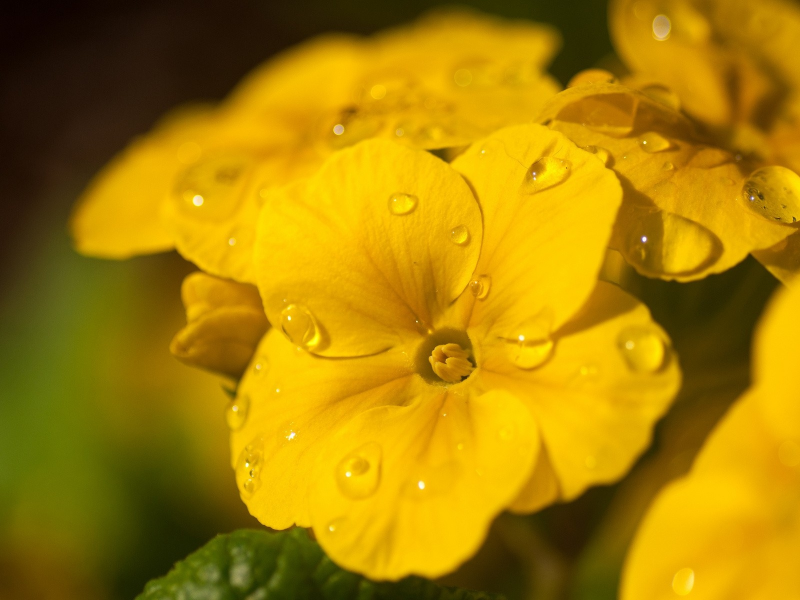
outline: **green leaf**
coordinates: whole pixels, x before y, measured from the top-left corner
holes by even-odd
[[[276,533],[254,530],[241,530],[225,535],[220,535],[176,565],[166,576],[149,582],[136,600],[502,600],[501,596],[479,592],[441,587],[423,578],[409,577],[397,582],[374,582],[340,568],[327,558],[317,543],[311,540],[304,529],[294,529],[289,531]]]

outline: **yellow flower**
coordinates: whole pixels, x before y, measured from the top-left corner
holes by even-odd
[[[694,0],[610,0],[610,27],[616,50],[634,74],[626,82],[635,87],[669,86],[687,113],[702,123],[720,144],[759,162],[761,167],[768,165],[785,180],[792,179],[790,204],[797,208],[800,203],[800,178],[791,178],[778,167],[787,167],[797,172],[800,168],[800,124],[797,117],[797,104],[800,93],[800,68],[794,58],[796,41],[800,35],[800,6],[789,0],[752,1],[748,0],[713,0],[705,2]],[[785,283],[800,270],[800,255],[791,248],[800,247],[800,235],[793,232],[793,239],[787,246],[781,239],[774,248],[752,247],[753,255]],[[756,206],[761,196],[751,194]],[[774,189],[759,194],[768,198]],[[785,195],[780,204],[787,204]]]
[[[664,599],[687,595],[700,599],[756,598],[787,599],[800,597],[800,572],[797,568],[800,544],[800,395],[790,378],[800,360],[797,342],[800,331],[797,315],[800,310],[800,289],[780,292],[760,326],[755,349],[754,385],[736,404],[708,439],[689,475],[666,488],[656,500],[642,524],[626,561],[621,600]]]
[[[394,579],[412,573],[434,577],[451,570],[477,550],[493,517],[505,509],[528,513],[553,502],[575,498],[590,485],[618,480],[649,442],[652,424],[665,411],[678,387],[681,374],[665,333],[652,321],[646,308],[614,285],[596,281],[621,195],[618,179],[593,155],[577,148],[562,135],[534,124],[505,129],[470,147],[450,165],[427,153],[383,140],[369,140],[333,155],[312,178],[270,193],[260,219],[256,251],[258,283],[271,328],[240,385],[237,399],[249,413],[232,435],[232,459],[243,498],[252,514],[267,526],[280,529],[296,524],[313,528],[326,552],[339,564],[378,579]]]
[[[800,215],[800,176],[782,167],[766,167],[709,144],[690,121],[678,111],[673,98],[664,87],[651,86],[637,91],[617,83],[609,73],[592,71],[576,76],[572,87],[555,96],[544,109],[540,118],[580,146],[594,152],[619,175],[623,184],[624,197],[610,245],[643,275],[681,281],[694,280],[729,269],[755,250],[767,248],[784,240],[795,231],[795,221]]]
[[[219,279],[197,271],[184,280],[182,288],[182,299],[186,308],[187,324],[172,340],[170,350],[175,357],[188,364],[226,375],[236,379],[242,375],[251,359],[258,344],[269,325],[263,310],[257,289],[252,286]]]
[[[558,91],[558,84],[542,72],[560,42],[557,34],[549,27],[523,22],[507,22],[466,12],[436,13],[416,23],[367,38],[327,36],[299,46],[257,68],[218,108],[183,110],[128,147],[90,185],[73,215],[72,229],[78,249],[88,254],[117,258],[175,248],[210,274],[254,283],[252,251],[257,213],[268,190],[312,174],[333,151],[369,137],[388,137],[417,148],[438,149],[464,145],[507,124],[530,122],[544,101]]]

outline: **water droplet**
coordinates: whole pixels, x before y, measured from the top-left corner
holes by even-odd
[[[611,161],[611,154],[607,149],[593,145],[581,147],[581,149],[596,155],[603,161],[604,165],[608,166]]]
[[[238,240],[234,237],[230,237],[228,240],[228,245],[232,247],[236,245],[237,241]]]
[[[523,193],[532,194],[553,187],[562,183],[569,177],[571,165],[569,161],[550,156],[546,156],[539,159],[532,164],[527,171],[525,179],[523,183]]]
[[[345,129],[343,125],[341,124],[336,124],[332,129],[333,133],[338,136],[342,135],[344,133]]]
[[[588,69],[578,73],[570,79],[567,85],[567,88],[598,83],[606,83],[611,84],[617,82],[617,78],[610,72],[602,69]]]
[[[247,493],[252,494],[256,491],[261,487],[261,480],[257,478],[247,478],[242,486]]]
[[[679,96],[668,87],[658,84],[650,84],[639,88],[641,92],[651,99],[674,110],[680,110],[681,105]]]
[[[381,468],[381,448],[377,443],[371,442],[344,457],[336,467],[336,481],[343,494],[349,498],[355,500],[369,497],[375,492],[380,482]]]
[[[283,309],[281,313],[281,329],[291,343],[306,350],[311,350],[318,346],[321,340],[321,335],[316,320],[308,309],[301,305],[297,304],[290,304]]]
[[[239,463],[239,467],[241,474],[242,488],[246,493],[251,494],[255,492],[261,486],[260,476],[262,456],[261,450],[262,446],[261,440],[259,439],[245,446],[240,456]]]
[[[279,440],[281,444],[283,444],[294,441],[298,437],[298,432],[294,422],[291,422],[280,428],[279,435]]]
[[[671,20],[665,15],[659,14],[653,19],[652,26],[652,33],[655,40],[664,41],[668,40],[671,34],[672,26]]]
[[[417,196],[411,194],[396,192],[391,195],[388,202],[389,210],[393,215],[397,215],[399,216],[406,215],[414,211],[418,203],[418,199]]]
[[[619,335],[617,339],[618,348],[629,367],[634,371],[644,373],[653,373],[659,371],[666,363],[669,353],[667,344],[660,332],[650,326],[636,325],[625,328]]]
[[[780,444],[778,451],[778,456],[781,463],[786,466],[792,468],[800,466],[800,444],[792,440],[785,440]]]
[[[489,294],[491,286],[491,277],[488,275],[481,275],[471,281],[469,286],[470,293],[479,300],[484,300]]]
[[[658,277],[665,276],[685,276],[701,271],[716,262],[722,252],[721,242],[710,230],[695,222],[675,214],[663,211],[643,212],[635,217],[640,226],[630,234],[621,250],[628,262],[647,275]]]
[[[269,361],[264,357],[258,357],[253,365],[252,370],[254,376],[260,376],[264,374],[268,371],[269,367]]]
[[[551,338],[551,334],[553,326],[553,315],[551,310],[546,309],[538,315],[519,325],[505,337],[507,356],[516,366],[522,369],[533,369],[546,363],[552,356],[555,344]]]
[[[218,220],[227,218],[237,209],[244,195],[244,190],[253,162],[249,156],[238,154],[222,154],[208,157],[189,166],[179,178],[172,197],[181,211],[195,218],[210,220]]]
[[[665,162],[662,166],[662,170],[666,171],[670,171],[675,169],[674,164],[671,162]]]
[[[403,490],[404,495],[413,499],[422,500],[448,493],[457,479],[460,469],[459,465],[453,461],[436,466],[418,465],[413,468],[410,476]]]
[[[376,100],[381,100],[386,96],[387,90],[386,86],[380,84],[376,84],[371,87],[370,92],[371,97]]]
[[[690,568],[683,568],[678,571],[675,574],[672,581],[672,588],[675,593],[680,596],[686,596],[692,591],[695,580],[695,572]]]
[[[250,404],[250,399],[248,395],[244,395],[236,398],[230,402],[226,410],[226,420],[230,429],[234,431],[241,429],[245,423],[249,412]]]
[[[467,227],[463,225],[459,225],[454,228],[450,231],[450,240],[454,243],[458,245],[463,246],[469,243],[470,239],[470,235],[469,231]]]
[[[325,529],[324,531],[329,534],[333,534],[338,532],[340,532],[346,521],[345,517],[340,517],[331,521]]]
[[[670,141],[657,132],[648,132],[639,137],[639,144],[642,150],[649,153],[656,153],[668,150],[671,146]]]
[[[756,170],[748,177],[743,186],[741,196],[744,205],[754,212],[768,219],[788,224],[796,224],[800,215],[800,177],[792,170],[779,166],[770,166]]]

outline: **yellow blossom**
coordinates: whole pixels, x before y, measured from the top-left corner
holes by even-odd
[[[411,573],[435,577],[453,569],[477,550],[492,519],[503,509],[529,513],[557,500],[572,500],[591,485],[618,480],[649,442],[653,423],[666,409],[679,386],[680,372],[668,339],[644,306],[612,284],[596,281],[622,193],[616,177],[592,154],[579,149],[561,134],[533,124],[505,129],[471,146],[450,165],[430,154],[383,140],[368,140],[333,155],[314,176],[270,193],[260,218],[256,248],[256,274],[267,315],[272,325],[239,387],[237,400],[248,412],[232,433],[232,459],[242,496],[252,514],[267,526],[280,529],[296,525],[312,527],[324,549],[337,563],[377,579],[395,579]]]
[[[197,271],[183,281],[182,296],[186,310],[187,324],[173,339],[169,349],[173,355],[185,363],[236,378],[240,377],[251,360],[257,345],[268,328],[268,324],[257,289],[253,286],[219,279]]]
[[[800,572],[797,568],[800,528],[800,395],[789,379],[800,360],[797,341],[800,331],[797,315],[800,310],[800,289],[779,292],[760,325],[755,349],[754,384],[734,406],[708,439],[689,475],[666,488],[654,502],[642,524],[626,561],[621,600],[662,599],[684,596],[705,600],[737,598],[790,599],[800,597]]]
[[[719,144],[774,170],[786,167],[796,172],[800,169],[800,129],[797,106],[800,89],[800,68],[794,57],[796,41],[800,33],[800,6],[789,0],[771,0],[755,2],[748,0],[610,0],[609,23],[616,50],[633,73],[626,81],[630,85],[644,90],[667,86],[686,112],[701,123]],[[787,245],[780,239],[773,248],[754,247],[754,255],[784,283],[800,270],[800,255],[791,249],[800,245],[800,238],[793,232],[795,239]],[[796,206],[800,203],[800,178],[793,177],[790,203]],[[774,193],[774,189],[760,192],[763,197]],[[756,206],[761,196],[752,194]],[[779,204],[787,204],[785,195]],[[785,170],[781,177],[789,180]]]
[[[539,117],[553,129],[563,133],[578,145],[593,152],[621,177],[625,197],[609,244],[641,273],[653,277],[689,281],[726,270],[743,260],[750,252],[770,247],[794,233],[796,220],[800,215],[800,177],[783,167],[764,167],[760,163],[739,157],[710,143],[684,115],[679,112],[667,90],[653,86],[637,91],[617,83],[610,74],[594,71],[575,76],[572,87],[553,97]]]
[[[462,146],[507,124],[530,122],[543,102],[559,89],[554,80],[542,72],[560,42],[551,28],[531,23],[504,21],[467,12],[446,12],[429,15],[416,23],[363,39],[353,36],[327,36],[308,42],[265,63],[244,80],[219,107],[180,111],[123,151],[90,185],[72,217],[72,229],[78,249],[88,254],[117,258],[175,248],[210,274],[254,283],[252,253],[257,213],[268,190],[312,174],[332,152],[366,138],[385,136],[417,148],[433,149]]]

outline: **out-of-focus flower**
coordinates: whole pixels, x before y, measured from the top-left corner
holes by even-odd
[[[613,285],[596,281],[622,193],[616,177],[593,155],[579,149],[561,134],[530,124],[506,129],[470,147],[450,166],[430,154],[383,140],[368,140],[332,156],[314,177],[270,193],[261,216],[256,252],[259,287],[272,328],[266,336],[241,383],[236,401],[243,417],[232,434],[232,457],[242,495],[251,513],[269,527],[311,526],[328,554],[341,565],[376,578],[398,578],[411,572],[434,577],[452,569],[477,550],[493,517],[504,508],[529,513],[559,499],[573,499],[591,485],[620,478],[649,441],[652,424],[666,410],[680,383],[680,372],[666,335],[651,319],[645,307]]]
[[[800,6],[789,0],[755,2],[748,0],[611,0],[609,12],[610,29],[618,53],[633,72],[627,83],[636,87],[668,86],[687,113],[704,125],[708,133],[722,146],[757,161],[759,169],[739,192],[753,207],[762,210],[768,218],[776,218],[775,209],[790,207],[795,214],[800,206],[800,178],[791,178],[785,169],[800,170],[800,122],[797,105],[800,94],[800,64],[794,59],[796,40],[800,35]],[[800,269],[800,256],[791,249],[800,245],[800,234],[792,232],[794,239],[786,245],[782,240],[772,249],[754,248],[753,255],[785,283]]]
[[[187,324],[172,340],[170,350],[175,357],[188,364],[237,379],[242,375],[251,359],[259,342],[269,327],[257,289],[253,286],[220,279],[197,271],[185,278],[182,288],[182,297],[186,310]]]
[[[255,282],[252,260],[256,215],[269,189],[312,174],[332,152],[366,138],[385,136],[417,148],[434,149],[462,146],[507,124],[530,122],[544,102],[559,90],[555,81],[542,72],[558,46],[558,34],[549,27],[525,22],[509,22],[465,12],[436,13],[418,22],[365,39],[345,36],[323,37],[289,51],[258,68],[217,108],[182,109],[123,151],[92,183],[73,215],[72,226],[78,249],[88,254],[118,258],[174,247],[208,273],[246,282]]]
[[[609,244],[641,273],[653,277],[689,281],[729,269],[755,250],[769,247],[785,239],[797,230],[793,226],[800,213],[800,177],[783,167],[769,167],[756,170],[757,164],[710,144],[680,112],[666,88],[654,86],[637,91],[617,83],[608,72],[593,70],[577,75],[570,87],[553,98],[543,110],[541,120],[582,147],[593,152],[620,176],[625,197]],[[757,186],[768,195],[755,202],[742,192]]]
[[[787,384],[787,374],[794,370],[800,357],[796,341],[800,332],[796,316],[800,310],[800,288],[780,292],[761,324],[755,350],[754,384],[710,436],[688,476],[669,486],[659,495],[642,524],[627,561],[622,590],[622,600],[672,598],[676,595],[702,599],[755,598],[800,598],[800,571],[796,568],[800,541],[800,401],[796,387]]]

